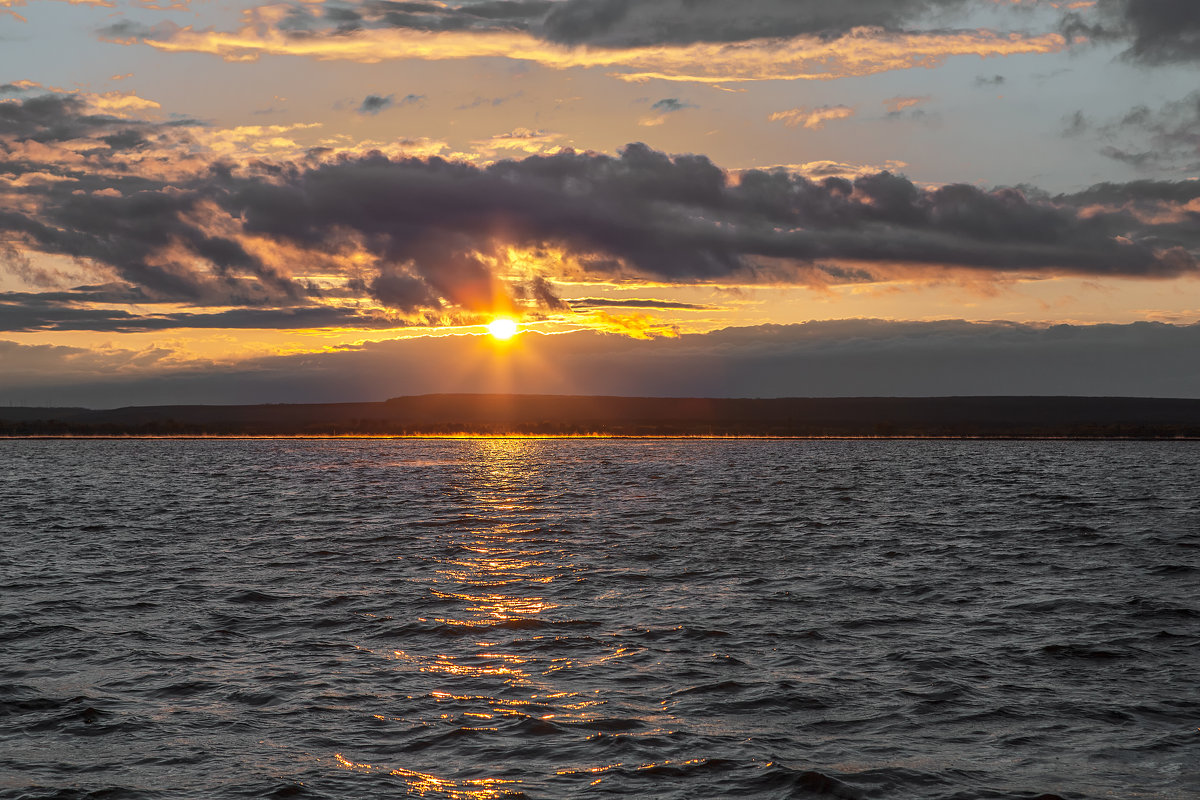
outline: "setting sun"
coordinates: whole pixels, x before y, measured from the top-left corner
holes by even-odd
[[[511,319],[503,317],[499,317],[492,321],[487,327],[489,334],[496,339],[501,340],[507,340],[513,337],[518,331],[517,323]]]

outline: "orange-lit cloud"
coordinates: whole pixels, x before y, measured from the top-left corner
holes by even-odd
[[[104,112],[117,116],[131,116],[133,112],[144,112],[148,110],[162,108],[159,102],[137,96],[134,92],[111,91],[99,94],[87,95],[91,107],[97,111]]]
[[[613,333],[630,338],[646,340],[660,338],[674,338],[680,335],[677,326],[670,324],[665,324],[645,314],[614,315],[603,311],[593,311],[585,315],[592,327],[607,333]]]
[[[291,10],[290,5],[261,6],[245,12],[245,25],[237,31],[203,30],[166,24],[142,31],[113,28],[107,35],[109,40],[127,44],[139,41],[163,51],[211,53],[229,61],[253,61],[264,55],[297,55],[324,60],[339,59],[370,63],[399,59],[434,60],[491,57],[528,61],[558,69],[576,67],[613,69],[615,77],[632,82],[648,79],[718,83],[763,80],[819,79],[870,74],[891,70],[935,66],[948,57],[958,55],[993,56],[1056,52],[1067,45],[1059,34],[1028,35],[977,30],[942,32],[891,32],[878,28],[856,28],[833,40],[810,35],[784,39],[755,39],[733,43],[702,42],[680,45],[665,44],[622,48],[569,47],[546,42],[528,33],[513,31],[426,31],[403,28],[371,28],[339,34],[311,32],[299,37],[280,28]]]
[[[927,95],[922,96],[913,96],[909,97],[899,96],[886,99],[883,103],[889,113],[897,113],[905,109],[927,102],[931,98]]]
[[[852,178],[883,172],[899,172],[909,165],[905,161],[889,160],[881,164],[855,164],[830,160],[819,160],[805,163],[764,165],[753,169],[769,171],[779,170],[813,179],[818,179],[832,176]],[[735,170],[731,173],[736,176],[748,170]]]
[[[768,122],[783,122],[785,126],[791,127],[801,126],[806,129],[822,129],[827,121],[845,119],[855,115],[855,109],[844,105],[835,106],[824,106],[813,108],[799,107],[773,113],[768,116]]]
[[[502,151],[530,154],[553,154],[562,150],[561,142],[564,138],[561,134],[520,127],[510,131],[472,142],[475,149],[480,155],[493,156]]]

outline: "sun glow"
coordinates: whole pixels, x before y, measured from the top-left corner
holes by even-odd
[[[498,317],[487,325],[487,330],[492,337],[498,340],[507,340],[513,337],[518,331],[517,323],[512,319],[504,317]]]

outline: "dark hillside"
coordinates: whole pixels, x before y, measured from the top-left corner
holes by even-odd
[[[19,436],[60,435],[449,435],[453,434],[839,436],[1064,437],[1200,437],[1200,399],[1170,399],[1061,397],[810,398],[738,399],[456,394],[401,397],[375,403],[285,404],[241,406],[155,406],[97,410],[74,408],[0,408],[0,435]]]

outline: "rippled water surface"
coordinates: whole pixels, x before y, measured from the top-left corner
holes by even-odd
[[[827,441],[142,441],[0,441],[0,796],[7,798],[506,797],[1181,798],[1200,796],[1200,447],[1186,443]]]

